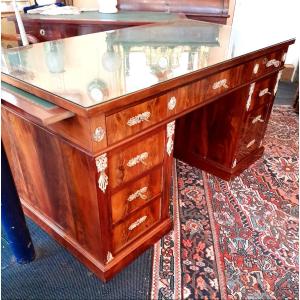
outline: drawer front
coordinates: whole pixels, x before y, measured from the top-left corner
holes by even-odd
[[[160,220],[161,200],[160,198],[155,199],[157,200],[152,201],[150,205],[141,209],[128,218],[127,220],[117,225],[113,228],[112,239],[112,245],[114,254],[134,239],[138,237],[149,229]]]
[[[203,79],[198,81],[176,89],[164,94],[159,97],[160,103],[166,107],[167,113],[166,112],[167,117],[173,116],[181,113],[193,107],[194,106],[204,102],[205,98],[205,86],[207,80]]]
[[[39,23],[38,26],[34,26],[34,29],[36,33],[37,38],[41,41],[50,41],[60,39],[64,37],[63,34],[64,33],[60,30],[58,25],[52,25],[43,24]]]
[[[139,142],[135,143],[128,147],[123,150],[115,150],[111,151],[109,159],[109,174],[110,186],[113,188],[124,183],[128,181],[159,164],[163,161],[165,149],[165,131],[160,131],[160,132],[149,137]]]
[[[46,41],[50,41],[78,35],[79,31],[78,32],[78,27],[77,25],[67,24],[53,24],[33,23],[35,24],[25,22],[25,26],[26,32],[31,34],[37,38],[40,42]]]
[[[274,94],[274,90],[277,78],[277,73],[276,75],[263,80],[261,80],[251,84],[248,89],[249,91],[248,97],[246,105],[246,110],[250,111],[259,107],[264,104],[269,103],[272,99]]]
[[[167,110],[167,116],[173,116],[182,112],[192,107],[197,104],[197,100],[200,104],[200,99],[195,100],[195,97],[193,97],[193,84],[191,84],[179,88],[169,92],[159,97],[160,101],[166,106]]]
[[[111,197],[111,202],[112,220],[113,224],[122,219],[127,215],[136,209],[142,206],[150,200],[160,194],[162,190],[162,168],[157,168],[145,176],[115,193]]]
[[[284,65],[285,57],[286,50],[281,50],[279,51],[267,54],[261,57],[246,64],[246,71],[244,74],[244,79],[249,81],[264,75],[268,73],[278,69]]]
[[[146,128],[164,119],[166,115],[166,106],[157,98],[135,106],[121,111],[115,114],[111,115],[106,118],[106,122],[108,131],[108,144],[112,144],[136,133],[141,131]]]
[[[239,149],[237,156],[237,161],[239,161],[245,157],[254,150],[261,146],[261,142],[263,138],[266,127],[266,120],[268,113],[270,105],[264,105],[253,111],[247,115],[244,128],[241,139]]]
[[[205,100],[216,96],[226,92],[231,89],[234,88],[240,84],[241,77],[243,68],[243,66],[238,66],[214,75],[210,76],[206,79],[205,80],[205,87],[204,85],[205,93]]]

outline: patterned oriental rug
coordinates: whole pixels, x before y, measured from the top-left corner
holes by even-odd
[[[276,106],[273,110],[265,140],[265,152],[263,157],[238,177],[229,182],[224,181],[179,161],[174,165],[174,184],[173,201],[174,230],[154,246],[151,299],[298,299],[299,294],[298,285],[298,253],[299,249],[298,232],[298,117],[291,108],[284,106]]]

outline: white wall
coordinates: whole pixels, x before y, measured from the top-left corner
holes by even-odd
[[[233,50],[235,54],[243,53],[247,51],[265,44],[265,42],[270,42],[270,43],[283,41],[292,38],[297,37],[296,44],[291,46],[287,55],[286,64],[292,64],[296,67],[299,60],[299,42],[300,36],[299,32],[300,24],[299,20],[300,18],[300,0],[236,0],[236,4],[235,9],[232,27],[234,32],[236,41]]]
[[[98,4],[97,0],[73,0],[73,5],[82,9],[87,10],[94,10],[92,9],[97,10],[98,8]]]

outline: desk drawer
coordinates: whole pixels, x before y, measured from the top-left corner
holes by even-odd
[[[231,89],[234,88],[240,84],[243,67],[244,66],[238,66],[208,77],[205,81],[204,89],[205,91],[205,100],[209,99],[226,92]]]
[[[130,146],[121,150],[115,150],[111,151],[109,161],[109,170],[110,186],[114,188],[128,181],[159,164],[163,161],[165,151],[164,147],[165,143],[165,132],[164,130],[147,138],[145,138],[139,142],[134,143]]]
[[[244,76],[243,75],[244,79],[245,80],[249,81],[264,75],[278,69],[284,65],[286,50],[282,50],[267,54],[258,58],[258,59],[252,61],[247,64],[246,65]]]
[[[237,161],[241,160],[254,150],[260,147],[261,141],[263,137],[265,132],[268,113],[269,109],[269,105],[264,105],[246,115],[245,126],[243,131],[238,153],[237,157]]]
[[[274,93],[274,89],[276,82],[277,78],[277,74],[273,76],[266,79],[261,80],[254,83],[249,86],[249,92],[246,107],[247,110],[250,111],[259,107],[264,104],[268,103],[272,100]]]
[[[46,24],[38,22],[32,23],[34,22],[30,22],[30,23],[25,21],[25,28],[26,32],[31,34],[37,38],[40,42],[56,40],[73,36],[77,36],[79,33],[78,28],[80,28],[76,25],[72,24]]]
[[[129,108],[121,111],[117,113],[111,115],[106,118],[106,122],[108,133],[108,144],[112,144],[136,133],[139,132],[165,118],[166,114],[166,106],[157,98]]]
[[[205,99],[205,83],[207,82],[203,79],[198,81],[181,87],[173,90],[162,95],[159,98],[161,105],[167,108],[167,114],[166,112],[167,117],[182,113],[184,111],[191,108],[196,105],[202,103]]]
[[[201,100],[199,96],[200,95],[200,91],[202,91],[202,95],[204,95],[203,90],[204,89],[199,89],[199,94],[197,99],[195,99],[194,94],[194,85],[196,84],[191,84],[178,88],[166,93],[159,97],[161,103],[164,103],[164,105],[167,109],[167,117],[172,116],[180,113],[192,107],[198,103],[200,103]]]
[[[152,201],[150,205],[141,209],[128,218],[127,220],[117,225],[113,229],[112,240],[113,252],[116,253],[127,244],[134,239],[138,237],[149,229],[160,220],[161,200],[160,198],[155,199],[157,200]]]
[[[133,211],[138,208],[142,206],[150,200],[161,193],[162,189],[162,168],[160,167],[154,170],[145,176],[122,189],[116,193],[112,194],[111,199],[112,220],[113,224],[120,220]]]

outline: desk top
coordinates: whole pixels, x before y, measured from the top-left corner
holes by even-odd
[[[247,46],[241,51],[235,46],[239,40],[238,32],[233,32],[231,26],[188,20],[179,21],[148,25],[73,37],[61,40],[51,41],[3,51],[2,56],[2,71],[14,80],[19,80],[28,87],[33,86],[60,97],[84,108],[90,108],[157,85],[163,82],[168,82],[180,78],[184,75],[190,74],[224,63],[248,53],[282,42],[282,40],[270,41],[259,37],[257,31],[241,41]]]
[[[47,20],[47,22],[54,22],[81,23],[87,24],[92,23],[119,23],[125,22],[127,24],[137,24],[141,23],[143,24],[155,22],[172,21],[184,18],[184,14],[168,13],[162,12],[124,11],[120,11],[117,13],[101,13],[97,11],[88,11],[86,12],[82,12],[78,15],[57,15],[53,16],[49,15],[31,14],[26,14],[22,15],[22,18],[27,21],[31,21],[35,22],[39,20]]]

